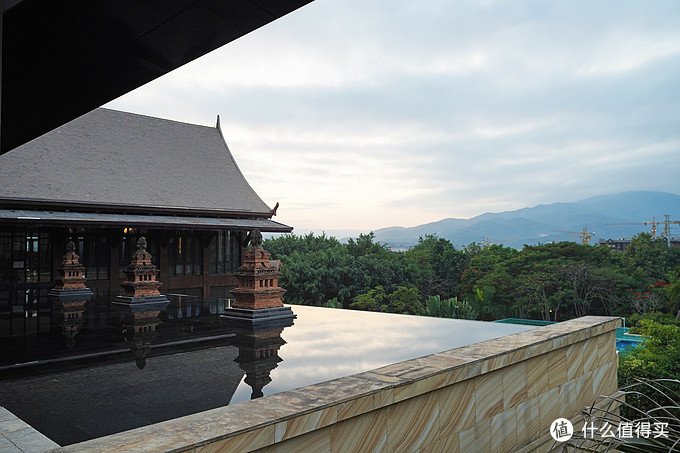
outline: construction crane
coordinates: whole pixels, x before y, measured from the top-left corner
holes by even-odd
[[[481,244],[483,248],[486,248],[492,245],[502,242],[507,242],[517,240],[515,239],[492,240],[489,240],[489,236],[485,237],[484,238]]]
[[[590,240],[594,237],[596,233],[587,231],[589,230],[585,226],[581,232],[576,231],[556,230],[552,230],[552,232],[572,233],[567,235],[567,237],[577,237],[581,239],[581,244],[589,244]]]
[[[651,231],[652,239],[656,239],[657,227],[657,225],[661,225],[665,223],[663,222],[657,222],[654,217],[653,217],[651,222],[634,222],[612,223],[608,223],[604,225],[643,225],[648,226],[646,225],[651,225]]]
[[[657,222],[654,216],[652,222],[636,222],[614,223],[610,223],[605,225],[651,225],[651,229],[652,239],[656,239],[657,225],[664,225],[664,231],[663,235],[667,242],[668,247],[671,247],[671,235],[670,228],[672,224],[679,224],[680,226],[680,221],[676,220],[670,220],[670,215],[666,214],[664,221]]]
[[[671,224],[676,224],[680,225],[680,221],[676,220],[670,220],[670,215],[666,214],[665,216],[664,225],[664,235],[666,239],[668,247],[670,248],[671,246],[671,237],[670,228]]]

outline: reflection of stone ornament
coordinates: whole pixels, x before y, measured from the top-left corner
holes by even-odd
[[[55,319],[61,327],[61,332],[66,338],[66,346],[71,349],[75,344],[75,338],[84,322],[83,315],[85,311],[85,304],[93,295],[92,291],[85,286],[86,279],[84,275],[85,267],[80,264],[79,257],[75,252],[77,246],[70,240],[66,246],[66,252],[58,269],[60,275],[56,278],[55,287],[48,292],[48,299],[52,304],[52,308]]]
[[[283,329],[293,324],[293,318],[270,322],[266,328],[259,329],[249,328],[234,328],[236,335],[232,343],[239,348],[239,355],[235,360],[246,373],[245,383],[252,388],[251,400],[263,396],[263,387],[272,381],[270,374],[283,359],[279,355],[279,350],[286,342],[281,336]]]
[[[158,279],[159,271],[153,263],[151,254],[146,251],[147,241],[143,236],[136,241],[136,250],[132,255],[130,264],[125,268],[126,280],[121,283],[123,294],[118,296],[112,303],[125,317],[125,325],[124,332],[126,340],[132,342],[131,350],[135,355],[137,367],[141,369],[146,366],[146,358],[151,349],[151,344],[156,335],[156,326],[161,323],[158,315],[167,308],[169,301],[165,295],[160,294],[159,288],[162,284]]]

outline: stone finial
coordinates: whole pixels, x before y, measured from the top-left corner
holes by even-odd
[[[75,253],[76,247],[73,241],[69,240],[66,245],[66,252],[62,258],[62,265],[69,264],[79,264],[79,256]]]
[[[251,245],[256,248],[261,248],[262,246],[263,238],[261,233],[258,229],[254,229],[248,234],[248,239]]]
[[[147,244],[145,237],[140,237],[136,243],[136,251],[132,255],[131,264],[139,264],[152,265],[151,262],[152,255],[146,250]]]

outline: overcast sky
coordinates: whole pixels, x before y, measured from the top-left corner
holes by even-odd
[[[277,220],[302,230],[373,229],[395,225],[412,226],[449,217],[467,218],[481,214],[631,190],[680,191],[680,1],[625,1],[508,1],[318,0],[110,103],[107,107],[198,124],[214,125],[218,113],[226,140],[247,180],[270,207],[280,201]]]

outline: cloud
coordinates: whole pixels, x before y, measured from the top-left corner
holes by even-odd
[[[542,1],[428,1],[424,3],[353,0],[344,2],[317,1],[111,103],[111,107],[212,126],[218,113],[227,142],[246,177],[267,203],[281,201],[280,220],[306,227],[374,229],[389,225],[409,226],[448,217],[460,217],[627,190],[659,190],[680,193],[680,124],[680,6],[672,0],[642,4],[634,1],[572,2]]]

